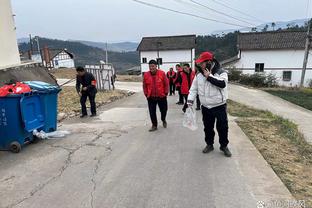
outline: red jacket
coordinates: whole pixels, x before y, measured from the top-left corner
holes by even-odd
[[[167,77],[170,83],[173,83],[176,79],[176,72],[172,71],[173,72],[169,71],[167,73]]]
[[[164,71],[158,69],[155,75],[152,75],[151,72],[148,72],[144,73],[143,86],[144,93],[147,98],[153,97],[162,98],[166,97],[168,95],[168,91],[169,87],[168,80]]]
[[[189,90],[191,87],[193,80],[195,76],[195,73],[192,69],[189,76],[189,79],[187,73],[186,74],[183,70],[183,72],[181,72],[181,80],[182,78],[181,87],[181,94],[186,95],[190,94],[189,93]]]

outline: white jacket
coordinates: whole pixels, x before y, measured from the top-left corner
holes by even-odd
[[[210,74],[209,76],[218,80],[223,80],[226,84],[224,88],[221,88],[214,85],[209,82],[206,77],[204,77],[201,73],[197,74],[193,81],[188,97],[188,103],[193,103],[198,93],[201,104],[202,105],[207,108],[211,108],[219,106],[225,104],[228,98],[227,85],[228,87],[228,77],[227,72],[222,69],[219,69],[214,75]]]

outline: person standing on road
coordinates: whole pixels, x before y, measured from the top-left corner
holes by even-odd
[[[163,128],[167,128],[166,116],[167,114],[168,106],[167,102],[167,98],[169,87],[168,78],[167,80],[166,74],[165,72],[159,69],[157,69],[157,62],[154,60],[150,60],[149,63],[149,70],[151,71],[144,73],[143,82],[143,90],[148,102],[148,106],[150,115],[151,123],[152,121],[152,126],[149,130],[150,132],[158,130],[157,129],[158,124],[156,110],[158,104],[161,114],[161,119],[163,123]]]
[[[91,73],[84,71],[86,70],[82,67],[80,66],[76,68],[77,73],[76,80],[76,88],[77,92],[80,97],[81,108],[82,110],[81,118],[85,117],[88,115],[86,105],[86,101],[88,97],[90,102],[91,108],[91,117],[96,116],[96,106],[95,99],[97,91],[96,86],[96,81],[94,77]],[[82,90],[81,88],[82,85]]]
[[[173,93],[175,96],[175,86],[174,82],[176,78],[176,72],[174,72],[173,68],[169,68],[171,69],[167,72],[167,77],[169,80],[169,82],[170,94],[168,95],[172,96]]]
[[[230,157],[232,155],[228,147],[229,142],[228,137],[228,129],[227,106],[227,94],[228,76],[226,71],[222,69],[218,61],[214,57],[213,53],[209,52],[203,52],[200,56],[196,61],[197,67],[200,72],[195,78],[192,85],[188,99],[188,105],[193,105],[195,99],[198,93],[202,106],[202,111],[205,135],[205,139],[207,146],[204,148],[203,153],[208,153],[214,150],[213,143],[214,145],[214,138],[215,134],[214,129],[215,121],[219,137],[220,150],[224,152],[225,156]]]
[[[177,90],[179,95],[179,99],[177,103],[175,104],[182,105],[184,104],[183,97],[181,93],[181,83],[177,81],[177,79],[176,77],[175,83],[176,87],[176,91]],[[179,75],[183,70],[180,64],[176,64],[176,72],[177,70],[176,74],[178,74],[175,76],[179,77]]]
[[[181,94],[183,98],[183,100],[185,100],[184,106],[183,106],[182,110],[185,114],[185,112],[188,106],[187,105],[187,99],[189,92],[189,90],[191,87],[195,74],[190,67],[191,66],[187,63],[183,65],[183,71],[179,73],[178,77],[176,82],[180,83],[181,89]]]

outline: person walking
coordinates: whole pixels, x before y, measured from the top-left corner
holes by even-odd
[[[167,72],[167,77],[169,81],[170,94],[168,95],[172,96],[173,93],[175,96],[175,86],[174,82],[176,78],[176,72],[174,72],[173,68],[169,68],[171,69]]]
[[[96,81],[94,77],[91,73],[84,71],[86,70],[82,67],[80,66],[76,68],[77,73],[76,80],[76,90],[78,94],[80,97],[81,111],[82,113],[80,117],[82,118],[87,116],[88,115],[86,106],[86,102],[87,98],[89,98],[91,109],[91,117],[96,116],[96,106],[95,99],[97,91],[96,85]]]
[[[156,110],[158,104],[161,114],[161,119],[163,123],[163,127],[167,129],[167,124],[166,117],[168,109],[167,97],[169,88],[169,84],[165,72],[159,69],[157,69],[157,62],[154,60],[150,60],[149,63],[149,71],[144,73],[143,82],[143,87],[144,95],[145,95],[147,99],[150,117],[152,123],[152,127],[148,130],[151,132],[156,131],[157,129],[158,124]]]
[[[177,78],[181,75],[180,74],[183,70],[183,69],[180,64],[176,64],[176,79],[175,81],[176,89],[178,92],[179,98],[177,103],[175,104],[182,105],[184,104],[183,97],[181,93],[181,84],[178,80],[177,82]]]
[[[177,82],[180,83],[181,89],[181,93],[183,100],[184,105],[182,109],[182,110],[185,114],[185,112],[188,106],[187,103],[189,91],[190,87],[191,89],[192,82],[194,78],[195,74],[190,67],[191,66],[187,63],[183,65],[183,71],[179,73],[179,75],[177,79]],[[185,103],[184,101],[185,99]]]
[[[202,111],[204,128],[205,136],[206,146],[203,150],[203,153],[208,153],[214,150],[214,138],[215,134],[214,129],[215,123],[216,121],[216,128],[219,136],[220,150],[223,151],[225,156],[230,157],[232,155],[228,147],[229,142],[228,137],[228,128],[227,107],[227,103],[226,105],[228,94],[227,95],[228,80],[228,76],[226,71],[222,69],[218,61],[214,57],[213,53],[209,52],[203,52],[196,61],[196,63],[200,72],[194,79],[193,83],[191,87],[187,103],[190,106],[192,106],[197,94],[199,95],[199,98],[202,105]]]

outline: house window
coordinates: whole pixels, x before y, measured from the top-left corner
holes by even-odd
[[[142,63],[147,63],[147,58],[142,58]]]
[[[292,73],[291,71],[283,71],[283,81],[291,81]]]
[[[264,72],[264,63],[256,63],[255,66],[255,72]]]
[[[157,58],[157,61],[158,65],[162,65],[162,58]]]

